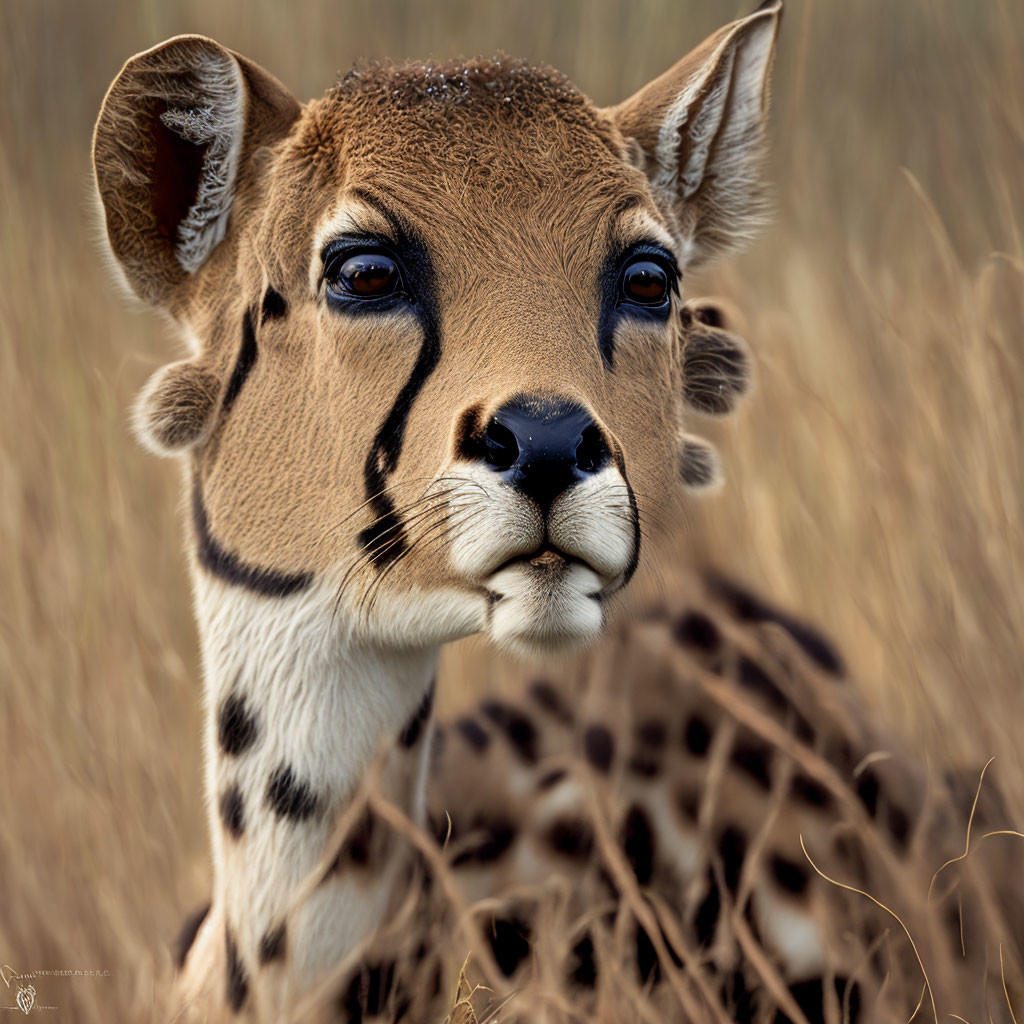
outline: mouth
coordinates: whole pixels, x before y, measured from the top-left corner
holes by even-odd
[[[502,577],[507,580],[506,570],[520,568],[519,579],[525,573],[532,584],[542,590],[555,590],[566,582],[572,570],[577,567],[600,584],[596,589],[587,591],[584,596],[599,601],[617,582],[608,578],[584,559],[570,554],[547,542],[533,551],[508,558],[489,573],[489,582],[498,586],[488,586],[488,597],[493,605],[506,597],[501,586]]]
[[[592,566],[584,560],[573,556],[566,553],[550,543],[546,543],[531,552],[510,557],[493,569],[490,575],[495,576],[511,566],[518,565],[529,566],[542,573],[558,574],[564,571],[570,563],[576,563],[594,571]]]

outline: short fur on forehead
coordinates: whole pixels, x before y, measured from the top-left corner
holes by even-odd
[[[421,116],[435,110],[448,117],[452,106],[504,109],[510,116],[521,119],[556,110],[561,117],[578,120],[582,125],[596,126],[595,109],[585,95],[561,72],[545,64],[534,64],[524,59],[499,54],[493,57],[435,64],[420,62],[358,64],[345,74],[328,94],[329,99],[341,100],[360,98],[405,110],[417,108]]]
[[[582,171],[599,164],[612,168],[623,159],[624,145],[615,124],[561,73],[545,65],[502,56],[443,64],[406,63],[358,65],[321,99],[309,105],[296,150],[320,164],[326,154],[332,172],[340,155],[345,164],[367,157],[386,180],[387,171],[412,171],[429,166],[440,178],[430,184],[437,189],[483,182],[485,198],[497,185],[503,198],[528,197],[533,186],[564,178],[567,168]]]

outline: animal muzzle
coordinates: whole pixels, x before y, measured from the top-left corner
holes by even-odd
[[[579,403],[565,398],[534,395],[518,395],[500,406],[475,433],[461,439],[461,450],[487,467],[503,482],[533,501],[543,516],[547,517],[554,503],[565,491],[594,477],[609,464],[611,451],[608,441],[590,413]]]
[[[478,511],[453,543],[453,559],[458,569],[480,581],[516,563],[538,568],[557,565],[559,559],[580,564],[595,574],[594,593],[615,589],[631,576],[638,555],[639,529],[635,502],[613,440],[582,403],[559,395],[518,394],[484,413],[478,405],[461,414],[456,434],[456,457],[465,467],[459,476],[472,482],[466,491],[458,493],[456,505],[468,505]]]

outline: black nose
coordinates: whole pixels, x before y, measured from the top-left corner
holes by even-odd
[[[483,458],[505,481],[531,498],[546,513],[557,496],[602,469],[609,460],[609,448],[600,430],[588,412],[576,402],[533,396],[518,396],[499,408],[487,424],[483,436]]]

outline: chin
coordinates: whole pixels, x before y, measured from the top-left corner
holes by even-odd
[[[590,645],[600,637],[604,626],[604,610],[602,602],[603,580],[592,568],[577,561],[568,561],[548,553],[532,560],[514,563],[494,574],[487,583],[491,605],[486,634],[500,647],[521,657],[533,660],[574,653]]]

